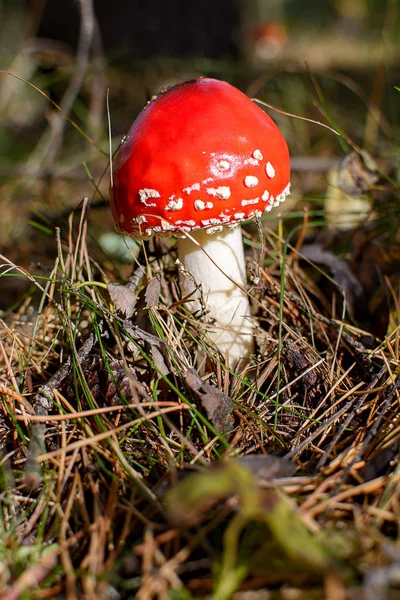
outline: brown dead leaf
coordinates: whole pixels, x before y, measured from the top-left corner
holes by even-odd
[[[129,284],[123,285],[109,284],[107,287],[111,299],[115,306],[116,310],[124,315],[128,319],[130,319],[134,313],[135,308],[137,301],[137,294],[130,288]]]
[[[149,349],[156,368],[161,375],[166,375],[170,372],[170,368],[168,367],[165,359],[169,360],[168,357],[168,350],[164,341],[156,335],[146,331],[139,327],[133,326],[127,319],[124,323],[123,333],[126,333],[134,339],[138,341],[143,342],[147,345]]]
[[[145,296],[144,298],[146,307],[154,307],[158,306],[159,299],[161,288],[160,280],[156,277],[152,278],[146,287]]]
[[[256,476],[258,480],[263,480],[276,479],[286,477],[290,477],[296,469],[296,464],[282,457],[272,455],[258,454],[248,454],[234,459],[249,470],[252,474]]]
[[[233,425],[233,420],[231,415],[234,405],[231,399],[220,390],[203,381],[195,369],[191,368],[187,372],[185,377],[187,385],[199,400],[206,413],[207,417],[218,433],[225,434],[231,430]]]
[[[313,262],[329,269],[332,278],[345,293],[348,309],[353,315],[356,304],[364,300],[364,293],[362,285],[357,278],[351,271],[347,264],[330,251],[324,249],[320,244],[308,244],[302,246],[301,253],[304,257]]]
[[[364,481],[371,481],[390,472],[390,467],[395,464],[399,464],[399,455],[400,445],[398,439],[395,442],[384,448],[379,449],[372,457],[367,459],[365,466],[362,471]]]

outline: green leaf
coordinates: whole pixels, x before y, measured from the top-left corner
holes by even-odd
[[[234,496],[235,512],[225,526],[222,536],[222,553],[220,565],[216,568],[217,580],[213,598],[219,600],[227,600],[238,588],[243,580],[250,574],[257,570],[257,565],[262,565],[263,572],[274,576],[276,563],[282,565],[286,576],[290,578],[292,573],[298,574],[321,575],[327,571],[331,562],[328,554],[322,545],[307,529],[300,519],[294,506],[285,495],[274,490],[261,488],[252,473],[244,466],[234,461],[227,461],[199,473],[193,473],[189,475],[173,489],[166,494],[166,508],[171,519],[176,525],[191,526],[209,518],[211,508],[217,509],[217,503]]]

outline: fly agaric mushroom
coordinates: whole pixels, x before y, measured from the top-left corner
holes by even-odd
[[[137,238],[148,238],[154,235],[178,235],[178,255],[185,271],[191,273],[192,279],[181,273],[180,282],[183,297],[191,295],[190,310],[195,313],[199,308],[199,294],[193,280],[200,286],[211,316],[216,322],[210,334],[223,356],[228,352],[231,367],[254,350],[254,336],[246,287],[246,271],[240,223],[262,215],[284,201],[290,190],[289,176],[290,172],[288,148],[282,134],[269,116],[240,91],[226,82],[202,78],[176,85],[152,99],[137,117],[120,149],[114,165],[111,198],[112,212],[119,229]]]

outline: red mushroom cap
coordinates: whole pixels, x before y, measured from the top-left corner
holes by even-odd
[[[201,228],[209,228],[209,233],[220,230],[223,226],[234,227],[241,221],[258,216],[284,201],[290,190],[290,170],[288,149],[284,138],[271,118],[240,91],[226,82],[206,78],[185,82],[169,89],[150,101],[133,124],[118,154],[114,165],[111,204],[113,215],[121,230],[137,237],[148,237],[155,233],[171,234],[188,232]]]

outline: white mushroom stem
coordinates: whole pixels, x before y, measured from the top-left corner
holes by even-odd
[[[186,304],[192,313],[197,312],[201,307],[199,300],[199,292],[193,292],[196,288],[194,280],[201,288],[211,318],[216,321],[208,333],[209,337],[213,340],[221,353],[225,357],[228,351],[230,368],[234,368],[240,358],[246,358],[254,349],[254,330],[250,315],[250,307],[248,297],[244,290],[246,286],[246,272],[242,237],[240,226],[235,229],[224,229],[221,233],[207,234],[205,230],[199,230],[191,233],[191,239],[187,237],[178,239],[178,256],[186,271],[190,273],[194,281],[184,273],[180,274],[180,285],[183,298],[191,294],[192,301]]]

